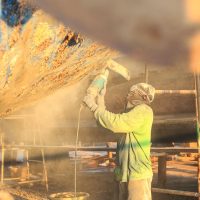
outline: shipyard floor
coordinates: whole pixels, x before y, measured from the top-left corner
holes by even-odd
[[[79,169],[77,180],[77,190],[80,191],[86,192],[90,194],[90,200],[111,200],[113,191],[112,185],[113,181],[113,174],[111,169],[102,167],[104,168],[98,168],[93,169],[83,168]],[[189,160],[174,160],[167,162],[167,179],[166,188],[178,190],[192,191],[195,192],[197,191],[197,162]],[[49,194],[60,192],[69,191],[74,191],[74,173],[72,165],[69,168],[69,163],[64,161],[56,161],[53,166],[51,162],[47,162],[48,173],[49,183]],[[2,190],[6,190],[12,194],[16,200],[43,200],[48,199],[44,184],[37,183],[30,185],[19,185],[12,182],[7,183],[0,187]],[[169,195],[163,194],[153,193],[153,200],[194,200],[198,198],[179,196]],[[154,162],[153,166],[154,172],[153,187],[157,187],[157,162]],[[40,167],[35,165],[35,170],[38,170],[38,174],[40,173],[39,171]]]

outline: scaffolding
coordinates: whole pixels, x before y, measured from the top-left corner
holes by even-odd
[[[200,156],[199,158],[200,152],[200,136],[199,132],[200,112],[200,95],[199,91],[200,89],[200,85],[199,75],[195,74],[194,79],[195,90],[157,90],[156,93],[159,94],[177,94],[186,95],[190,94],[194,95],[195,99],[196,111],[197,133],[197,137],[198,141],[197,142],[198,146],[194,148],[188,147],[151,147],[151,155],[158,157],[158,179],[157,184],[161,187],[165,187],[167,176],[166,172],[167,170],[167,155],[171,154],[184,153],[194,153],[198,154],[198,191],[196,192],[173,190],[162,188],[152,188],[152,192],[168,194],[185,196],[196,197],[200,200]],[[50,145],[43,145],[40,139],[40,145],[36,144],[35,139],[32,145],[23,145],[23,147],[27,152],[30,150],[40,150],[42,155],[43,161],[42,159],[43,167],[43,179],[39,180],[45,182],[47,191],[48,191],[48,179],[45,161],[45,157],[44,153],[45,149],[56,149],[54,150],[63,149],[67,152],[75,150],[75,146],[63,145],[64,146]],[[1,147],[2,151],[1,152],[2,156],[1,175],[1,182],[3,183],[4,180],[6,180],[4,176],[4,154],[5,150],[20,148],[20,145],[12,145],[12,146],[4,144],[2,136],[1,139]],[[79,151],[104,151],[108,152],[108,156],[112,152],[116,152],[116,148],[108,147],[84,147],[78,146],[76,150]],[[148,70],[146,66],[145,71],[145,79],[148,83]],[[8,119],[17,118],[21,118],[26,117],[22,115],[20,116],[9,116]],[[38,133],[40,133],[40,128],[38,124],[37,127]],[[32,181],[30,180],[23,183],[29,183]],[[35,138],[36,134],[34,137]]]
[[[39,151],[41,155],[42,160],[38,159],[38,155],[37,157],[33,159],[29,159],[29,150],[30,150],[25,144],[21,145],[6,145],[4,141],[4,134],[2,133],[0,137],[1,149],[1,177],[0,175],[2,185],[7,181],[14,181],[18,184],[22,185],[23,184],[27,184],[36,183],[40,182],[45,184],[46,191],[48,192],[48,177],[46,164],[45,157],[44,148],[33,148]],[[13,151],[20,151],[18,150],[23,150],[25,159],[24,158],[23,163],[26,163],[26,169],[27,175],[25,178],[19,177],[9,177],[5,178],[5,152],[7,151],[11,153],[11,155],[13,155]],[[32,162],[42,165],[42,177],[32,178],[31,179],[30,172],[30,166]],[[37,147],[36,141],[36,137],[40,138],[39,139],[40,144],[42,147],[42,143],[40,131],[40,125],[38,121],[36,119],[36,125],[35,123],[36,128],[36,132],[34,132],[33,141],[33,147]],[[24,120],[25,116],[29,118],[34,116],[30,115],[14,115],[4,118],[5,119],[20,119]]]

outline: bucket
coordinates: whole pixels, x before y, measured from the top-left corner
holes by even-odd
[[[51,194],[49,197],[50,200],[88,200],[89,198],[89,194],[84,192],[77,192],[76,194],[76,198],[74,192],[62,192],[64,193],[59,193]]]

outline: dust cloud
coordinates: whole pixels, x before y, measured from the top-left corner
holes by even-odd
[[[44,143],[46,144],[59,145],[57,144],[68,145],[74,145],[76,129],[77,127],[78,113],[89,83],[86,79],[81,81],[77,84],[58,91],[54,93],[54,94],[43,100],[34,108],[35,114],[35,119],[40,128],[41,135]],[[82,111],[81,120],[86,119],[91,116],[89,110],[85,107],[83,113]]]

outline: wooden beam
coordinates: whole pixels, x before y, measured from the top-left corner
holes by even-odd
[[[194,197],[200,197],[200,193],[196,192],[183,191],[177,190],[166,189],[156,188],[152,188],[152,192],[161,193],[175,195],[185,196]]]

